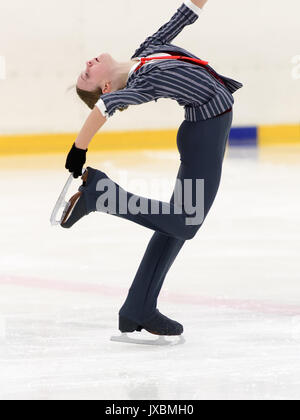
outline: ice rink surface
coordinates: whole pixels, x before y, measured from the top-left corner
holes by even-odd
[[[294,399],[300,398],[300,155],[300,148],[273,147],[260,150],[232,148],[227,153],[220,190],[212,210],[195,238],[187,242],[170,271],[159,302],[160,311],[184,324],[186,344],[180,346],[158,347],[110,342],[110,336],[117,333],[118,313],[153,231],[113,216],[99,213],[90,215],[68,231],[50,226],[49,220],[51,211],[68,175],[64,168],[65,155],[0,158],[1,207],[0,212],[0,399]],[[134,152],[90,154],[88,164],[102,170],[129,191],[169,201],[180,161],[177,152]]]

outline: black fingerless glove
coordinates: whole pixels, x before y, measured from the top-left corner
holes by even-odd
[[[82,175],[82,170],[84,165],[86,161],[86,154],[88,150],[78,149],[75,145],[75,143],[74,143],[67,157],[65,168],[69,170],[69,172],[73,173],[74,178],[77,178]]]

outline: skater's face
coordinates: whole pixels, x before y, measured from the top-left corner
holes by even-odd
[[[81,73],[77,81],[77,87],[83,90],[92,92],[100,88],[101,88],[103,93],[108,93],[111,88],[111,79],[115,62],[109,53],[104,53],[99,56],[92,59],[86,62],[85,69]]]

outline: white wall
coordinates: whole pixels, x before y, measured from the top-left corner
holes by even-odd
[[[118,60],[123,61],[129,59],[139,45],[169,19],[181,4],[181,0],[114,0],[110,2],[103,0],[16,0],[3,1],[1,2],[0,25],[0,56],[5,56],[7,69],[6,80],[0,80],[0,133],[66,132],[79,130],[90,111],[76,96],[75,92],[66,93],[66,89],[73,84],[88,59],[108,51]],[[189,26],[172,42],[207,60],[218,72],[243,82],[246,86],[235,94],[235,125],[289,123],[298,123],[300,119],[300,79],[292,78],[292,70],[294,66],[294,76],[300,73],[291,62],[292,58],[300,54],[300,33],[299,28],[300,0],[226,0],[210,0],[205,8],[205,12],[194,25]],[[177,128],[183,119],[183,109],[174,101],[162,99],[157,102],[132,107],[123,113],[117,112],[104,127],[104,131],[128,129],[159,128]]]

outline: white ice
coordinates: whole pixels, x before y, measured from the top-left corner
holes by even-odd
[[[153,231],[113,216],[99,213],[90,215],[68,231],[50,226],[49,220],[51,211],[68,175],[64,168],[65,155],[0,158],[0,233],[0,399],[296,399],[300,398],[300,201],[299,191],[300,171],[300,149],[278,147],[261,150],[231,149],[226,156],[221,187],[214,205],[204,225],[193,240],[187,242],[170,271],[159,302],[159,310],[184,324],[186,344],[179,346],[145,346],[110,342],[110,336],[116,334],[118,313]],[[123,186],[134,192],[141,193],[138,187],[153,189],[152,198],[169,199],[175,181],[179,160],[177,152],[136,152],[89,154],[89,165],[103,170]],[[164,183],[163,190],[154,191],[151,182],[152,177]]]

